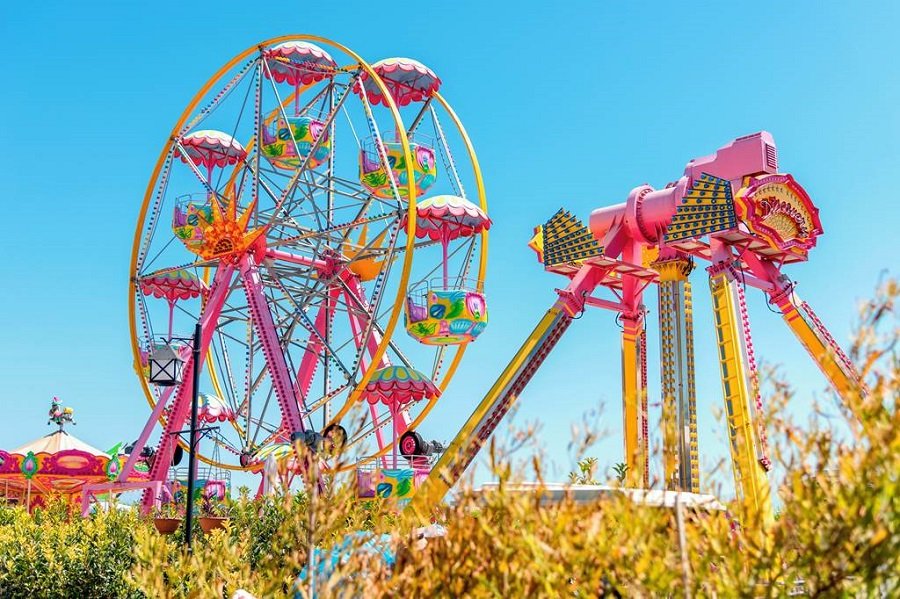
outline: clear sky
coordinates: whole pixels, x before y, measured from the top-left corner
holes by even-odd
[[[0,447],[13,447],[47,432],[45,413],[54,394],[76,408],[76,435],[101,448],[136,437],[149,411],[132,370],[127,323],[128,259],[140,201],[154,161],[174,121],[200,85],[228,58],[260,40],[288,33],[313,33],[336,39],[371,61],[387,56],[414,56],[432,67],[445,82],[442,90],[463,120],[477,148],[486,181],[492,228],[488,289],[492,324],[470,351],[455,380],[425,428],[426,436],[449,440],[565,282],[544,272],[526,245],[533,228],[563,206],[584,218],[596,207],[623,201],[630,189],[646,182],[658,187],[678,177],[688,159],[709,153],[735,137],[766,128],[776,137],[782,170],[793,173],[819,207],[825,231],[809,262],[788,271],[839,340],[846,341],[858,299],[869,294],[883,268],[897,270],[896,166],[900,157],[898,4],[893,2],[448,2],[434,3],[318,2],[4,2],[0,8],[0,82],[0,274]],[[621,461],[618,336],[611,312],[591,311],[573,326],[521,398],[517,422],[543,421],[541,441],[552,463],[547,477],[561,480],[570,469],[570,428],[585,412],[604,404],[601,426],[613,436],[592,450],[604,466]],[[713,415],[722,405],[704,271],[694,272],[701,460],[710,465],[725,457],[722,428]],[[795,408],[802,413],[826,382],[775,314],[753,293],[751,311],[757,353],[768,362],[782,364],[800,392]],[[649,358],[654,386],[658,347],[653,332]],[[656,319],[655,296],[649,295],[650,320]]]

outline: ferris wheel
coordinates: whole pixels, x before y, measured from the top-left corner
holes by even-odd
[[[264,459],[300,435],[319,434],[373,460],[427,454],[431,448],[416,431],[454,375],[468,345],[488,324],[484,285],[489,220],[478,160],[463,125],[440,92],[441,80],[431,69],[413,59],[393,58],[369,64],[344,46],[324,38],[300,35],[271,39],[238,54],[205,83],[176,122],[151,175],[137,223],[130,268],[129,309],[135,365],[145,394],[164,430],[150,467],[150,478],[163,480],[190,410],[191,384],[160,388],[148,383],[148,356],[160,346],[170,346],[184,362],[184,381],[194,372],[190,349],[176,338],[201,323],[200,421],[217,425],[215,434],[201,446],[199,457],[213,466],[237,470],[260,470]]]

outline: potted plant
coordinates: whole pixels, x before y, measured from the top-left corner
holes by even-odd
[[[154,510],[154,524],[159,533],[168,535],[174,533],[180,525],[183,519],[183,509],[176,497],[171,500],[163,503]]]
[[[228,520],[228,510],[224,500],[219,499],[216,493],[204,492],[202,496],[200,510],[199,524],[204,533],[209,533],[214,530],[219,529],[224,527],[224,523]]]

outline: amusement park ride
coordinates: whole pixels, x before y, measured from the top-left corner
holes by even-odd
[[[156,164],[140,212],[132,255],[129,302],[136,369],[152,411],[116,482],[91,486],[83,497],[86,511],[93,493],[142,488],[145,511],[167,498],[167,482],[190,411],[194,369],[202,369],[200,421],[218,425],[199,448],[199,458],[215,469],[260,472],[269,457],[281,458],[297,475],[305,472],[295,447],[338,446],[364,456],[350,465],[323,451],[317,463],[325,474],[355,470],[361,495],[410,498],[409,510],[424,516],[458,480],[575,317],[588,305],[614,310],[621,320],[625,455],[632,487],[647,487],[649,470],[644,290],[658,284],[666,488],[699,491],[690,274],[697,259],[707,261],[737,493],[750,513],[769,518],[767,471],[770,467],[743,287],[763,290],[851,408],[864,391],[854,369],[807,304],[799,300],[781,267],[805,259],[822,231],[813,202],[789,174],[779,174],[774,140],[765,132],[737,139],[713,155],[690,161],[681,178],[658,191],[647,185],[636,187],[622,204],[593,211],[588,227],[563,209],[537,230],[531,244],[546,269],[570,280],[448,448],[424,440],[417,430],[453,377],[467,347],[488,324],[484,288],[489,218],[478,160],[463,125],[439,90],[442,82],[428,67],[412,59],[392,58],[369,64],[341,44],[311,36],[288,36],[267,41],[236,56],[203,86],[175,125]],[[181,372],[176,385],[151,386],[149,368],[164,353]],[[173,342],[173,330],[201,323],[199,365],[191,358],[193,348]],[[146,465],[146,481],[129,479],[139,461]],[[157,422],[164,428],[155,447],[149,441]],[[393,335],[402,315],[408,336]]]
[[[567,277],[570,281],[482,401],[411,502],[410,508],[422,514],[451,489],[576,316],[589,305],[615,311],[623,329],[621,343],[625,457],[630,487],[646,488],[649,484],[647,359],[644,292],[651,283],[658,286],[664,473],[667,489],[698,492],[699,480],[690,275],[698,259],[707,263],[736,494],[741,503],[743,521],[766,524],[772,519],[768,472],[772,468],[766,440],[765,423],[744,290],[747,285],[762,290],[851,410],[856,413],[866,389],[853,366],[808,304],[799,299],[789,278],[781,272],[784,266],[805,260],[822,231],[816,206],[790,174],[779,173],[776,146],[770,133],[761,132],[735,139],[712,155],[690,160],[680,178],[659,190],[645,184],[631,190],[624,203],[592,211],[588,227],[563,209],[537,229],[530,244],[547,270]],[[593,294],[605,289],[607,298]]]

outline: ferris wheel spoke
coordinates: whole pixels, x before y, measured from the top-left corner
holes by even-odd
[[[145,261],[143,265],[143,269],[149,269],[158,258],[168,249],[171,244],[175,241],[176,237],[172,236],[166,243],[149,261]]]
[[[277,185],[277,183],[262,177],[262,171],[251,163],[245,158],[243,162],[244,170],[249,170],[254,177],[257,186],[262,189],[272,202],[277,202],[281,196],[273,190],[272,186]],[[254,194],[255,199],[258,194]]]
[[[267,429],[271,428],[265,425],[262,418],[265,414],[273,396],[273,390],[271,387],[266,395],[266,397],[259,418],[254,419],[249,413],[247,417],[247,427],[249,431],[251,424],[255,425],[254,433],[250,442],[249,447],[253,447],[256,446],[259,433],[263,428],[266,428],[268,433],[274,432]],[[281,430],[277,428],[273,430]]]
[[[358,216],[352,220],[338,224],[322,230],[315,230],[307,228],[299,228],[303,232],[298,235],[282,238],[274,242],[269,242],[268,247],[275,249],[284,245],[292,245],[304,240],[326,236],[326,241],[330,241],[336,245],[340,246],[347,241],[347,237],[342,236],[333,238],[332,234],[347,231],[351,232],[359,227],[383,221],[391,221],[399,218],[400,214],[395,212],[371,217],[363,218],[362,216]]]
[[[210,199],[214,198],[218,199],[218,194],[212,183],[209,174],[205,175],[203,174],[180,140],[176,140],[175,145],[182,160],[186,163],[197,178],[204,187],[207,194]],[[210,173],[213,169],[209,168]]]
[[[431,106],[433,98],[429,96],[422,105],[412,122],[407,129],[407,136],[412,137]]]
[[[358,348],[362,347],[366,347],[370,348],[370,353],[374,355],[374,348],[377,348],[384,336],[384,331],[381,326],[377,323],[374,314],[369,310],[365,301],[360,295],[361,289],[358,285],[358,281],[351,279],[355,284],[348,285],[342,281],[345,296],[349,304],[355,305],[358,312],[357,319],[369,322],[375,322],[374,326],[368,328],[368,335],[364,337],[361,335],[356,342]],[[390,341],[389,346],[404,365],[412,369],[412,364],[406,357],[396,344]]]
[[[201,109],[195,118],[187,122],[179,131],[178,136],[183,135],[194,128],[205,120],[226,99],[252,68],[257,59],[253,58],[245,63],[235,76],[229,81],[226,84],[206,106]]]
[[[318,190],[313,179],[313,173],[307,171],[304,175],[302,195],[306,200],[299,203],[298,207],[308,203],[312,208],[312,214],[315,218],[318,230],[329,227],[333,224],[328,220],[327,209],[327,205],[324,210],[316,200],[316,191]]]
[[[314,335],[317,348],[324,352],[326,356],[335,361],[335,365],[343,374],[348,381],[352,381],[354,378],[351,370],[345,364],[337,352],[333,351],[322,333],[315,328],[309,320],[307,315],[303,314],[304,327]],[[333,320],[333,313],[330,318]]]
[[[217,330],[222,363],[219,370],[224,370],[226,375],[227,388],[229,397],[224,399],[230,399],[232,409],[237,403],[237,399],[236,384],[234,379],[233,370],[222,328]]]
[[[452,175],[451,183],[455,184],[455,190],[461,197],[466,198],[465,192],[460,178],[448,143],[445,136],[438,117],[437,112],[432,105],[431,109],[432,121],[437,136],[441,143],[439,147],[442,151],[445,161],[445,166]]]
[[[273,215],[278,214],[281,210],[283,204],[293,191],[301,175],[306,169],[311,157],[315,154],[323,140],[324,136],[319,136],[313,143],[311,148],[295,173],[287,185],[279,200],[276,204],[273,210]],[[351,83],[343,92],[336,104],[333,110],[331,110],[323,123],[325,127],[329,127],[342,106],[350,94],[353,85]],[[358,80],[360,74],[358,71],[354,76],[353,83]]]
[[[368,420],[369,424],[363,423],[364,424],[354,435],[348,444],[352,445],[358,444],[376,433],[376,431],[382,429],[390,423],[390,410],[384,410],[379,413],[376,412],[376,418]]]
[[[144,231],[143,239],[141,243],[134,269],[135,272],[142,272],[148,251],[155,234],[157,224],[159,220],[161,204],[165,198],[171,173],[174,156],[174,148],[170,148],[166,153],[165,157],[162,163],[159,182],[156,186],[152,204],[150,207],[150,213]]]
[[[294,302],[290,295],[281,281],[276,279],[275,283],[279,287],[289,300],[294,305],[294,309],[291,313],[292,318],[311,334],[311,341],[308,343],[313,343],[330,357],[336,361],[336,365],[344,372],[348,379],[353,378],[349,371],[346,367],[340,357],[335,354],[321,332],[320,327],[312,323],[306,313],[306,309],[302,308]],[[334,293],[331,289],[335,286],[329,284],[329,291],[319,297],[323,301],[329,301],[334,297]],[[303,348],[305,352],[309,344]],[[306,294],[307,299],[312,294]],[[321,315],[321,304],[319,308]]]
[[[268,374],[268,365],[264,363],[263,364],[260,369],[260,371],[253,380],[252,383],[247,386],[248,390],[246,398],[240,405],[237,411],[243,414],[248,414],[252,413],[252,398],[257,392],[260,386]],[[249,376],[252,376],[252,369],[251,371]]]
[[[391,233],[390,250],[389,257],[385,259],[383,268],[377,276],[375,287],[373,291],[373,296],[370,302],[362,303],[364,312],[370,315],[365,324],[365,331],[360,339],[369,339],[372,334],[373,328],[377,325],[376,318],[382,297],[383,281],[388,278],[393,262],[390,256],[395,248],[398,237],[396,227]],[[351,290],[351,297],[348,297],[348,304],[354,301],[353,298],[362,299],[361,294],[362,288],[358,287]],[[357,357],[354,362],[353,372],[361,365],[362,353],[358,350]],[[358,279],[351,278],[351,281],[356,281],[358,285]]]
[[[300,364],[295,381],[295,391],[302,400],[304,406],[308,406],[308,399],[314,376],[320,360],[320,352],[327,351],[325,346],[327,345],[326,336],[334,317],[334,310],[328,301],[326,304],[319,307],[319,311],[317,315]],[[340,291],[336,288],[331,288],[329,292],[328,298],[335,298]]]

